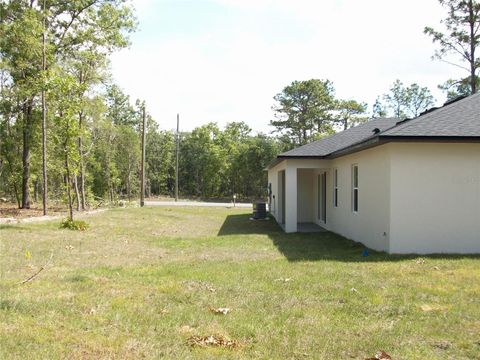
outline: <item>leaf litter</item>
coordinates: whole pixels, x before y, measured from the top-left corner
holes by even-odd
[[[379,351],[375,356],[370,358],[366,358],[365,360],[393,360],[391,356],[384,351]]]
[[[442,340],[444,341],[440,341],[433,344],[434,347],[442,350],[446,350],[452,347],[452,343],[446,340]]]
[[[187,341],[190,346],[195,347],[221,347],[231,349],[237,348],[239,345],[238,341],[235,340],[223,335],[217,334],[218,335],[200,336],[193,336],[189,337]]]
[[[231,310],[230,308],[215,308],[211,307],[210,310],[212,313],[217,314],[227,315]]]

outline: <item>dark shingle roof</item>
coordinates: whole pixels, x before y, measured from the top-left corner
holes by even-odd
[[[405,138],[419,138],[423,139],[428,138],[442,139],[451,138],[464,138],[480,140],[480,93],[449,103],[440,108],[431,110],[411,120],[400,121],[394,118],[384,118],[376,119],[325,138],[302,146],[279,155],[278,159],[293,157],[324,157],[334,154],[333,156],[349,151],[357,151],[363,149],[363,145],[373,141],[377,141],[382,139],[386,141]],[[375,128],[380,129],[377,133],[372,132]]]
[[[384,136],[435,137],[480,137],[480,93],[476,94],[446,105],[433,111],[420,116],[414,119],[402,122],[393,128],[380,134],[380,137]]]
[[[283,153],[278,156],[281,157],[319,157],[326,156],[332,153],[356,144],[375,136],[373,130],[377,127],[380,131],[384,131],[394,126],[399,120],[395,118],[379,118],[335,134],[330,136]]]

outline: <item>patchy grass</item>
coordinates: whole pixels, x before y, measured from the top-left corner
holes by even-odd
[[[39,217],[43,216],[42,203],[32,203],[30,209],[19,209],[17,203],[7,202],[0,202],[0,220],[4,218],[24,219],[29,218],[35,217]],[[55,203],[50,205],[49,210],[49,215],[53,216],[64,215],[67,213],[67,208],[63,205]]]
[[[0,359],[136,359],[140,358],[199,359],[223,358],[228,359],[309,359],[364,359],[383,349],[395,359],[476,359],[480,353],[480,258],[471,256],[392,256],[373,252],[362,258],[362,247],[331,233],[286,235],[271,221],[252,223],[246,210],[206,208],[153,208],[112,210],[87,218],[91,228],[82,233],[58,228],[59,222],[11,225],[0,225]],[[17,285],[46,264],[46,268],[31,283]],[[228,308],[232,310],[225,315],[212,313],[211,308]],[[192,339],[199,343],[206,346],[192,346]]]

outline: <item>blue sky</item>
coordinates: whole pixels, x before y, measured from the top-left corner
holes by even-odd
[[[273,96],[293,81],[314,78],[333,80],[338,97],[366,102],[371,106],[377,96],[387,91],[397,77],[407,84],[415,82],[430,87],[440,104],[445,96],[435,87],[449,78],[459,76],[459,70],[442,62],[430,60],[435,48],[423,31],[425,25],[438,26],[445,13],[436,0],[316,0],[132,0],[139,20],[139,31],[132,35],[132,46],[112,56],[112,69],[115,81],[134,99],[145,99],[150,112],[163,129],[175,128],[176,112],[180,112],[182,129],[188,130],[211,121],[217,122],[221,125],[231,121],[245,121],[257,132],[271,132],[269,122],[272,118]]]

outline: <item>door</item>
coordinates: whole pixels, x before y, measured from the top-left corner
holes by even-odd
[[[327,192],[326,187],[326,172],[324,172],[319,175],[318,176],[318,181],[317,179],[318,187],[317,191],[318,197],[317,201],[318,207],[317,211],[318,217],[318,219],[322,221],[324,223],[326,223],[326,216],[327,208],[326,204],[327,204],[326,196]]]

